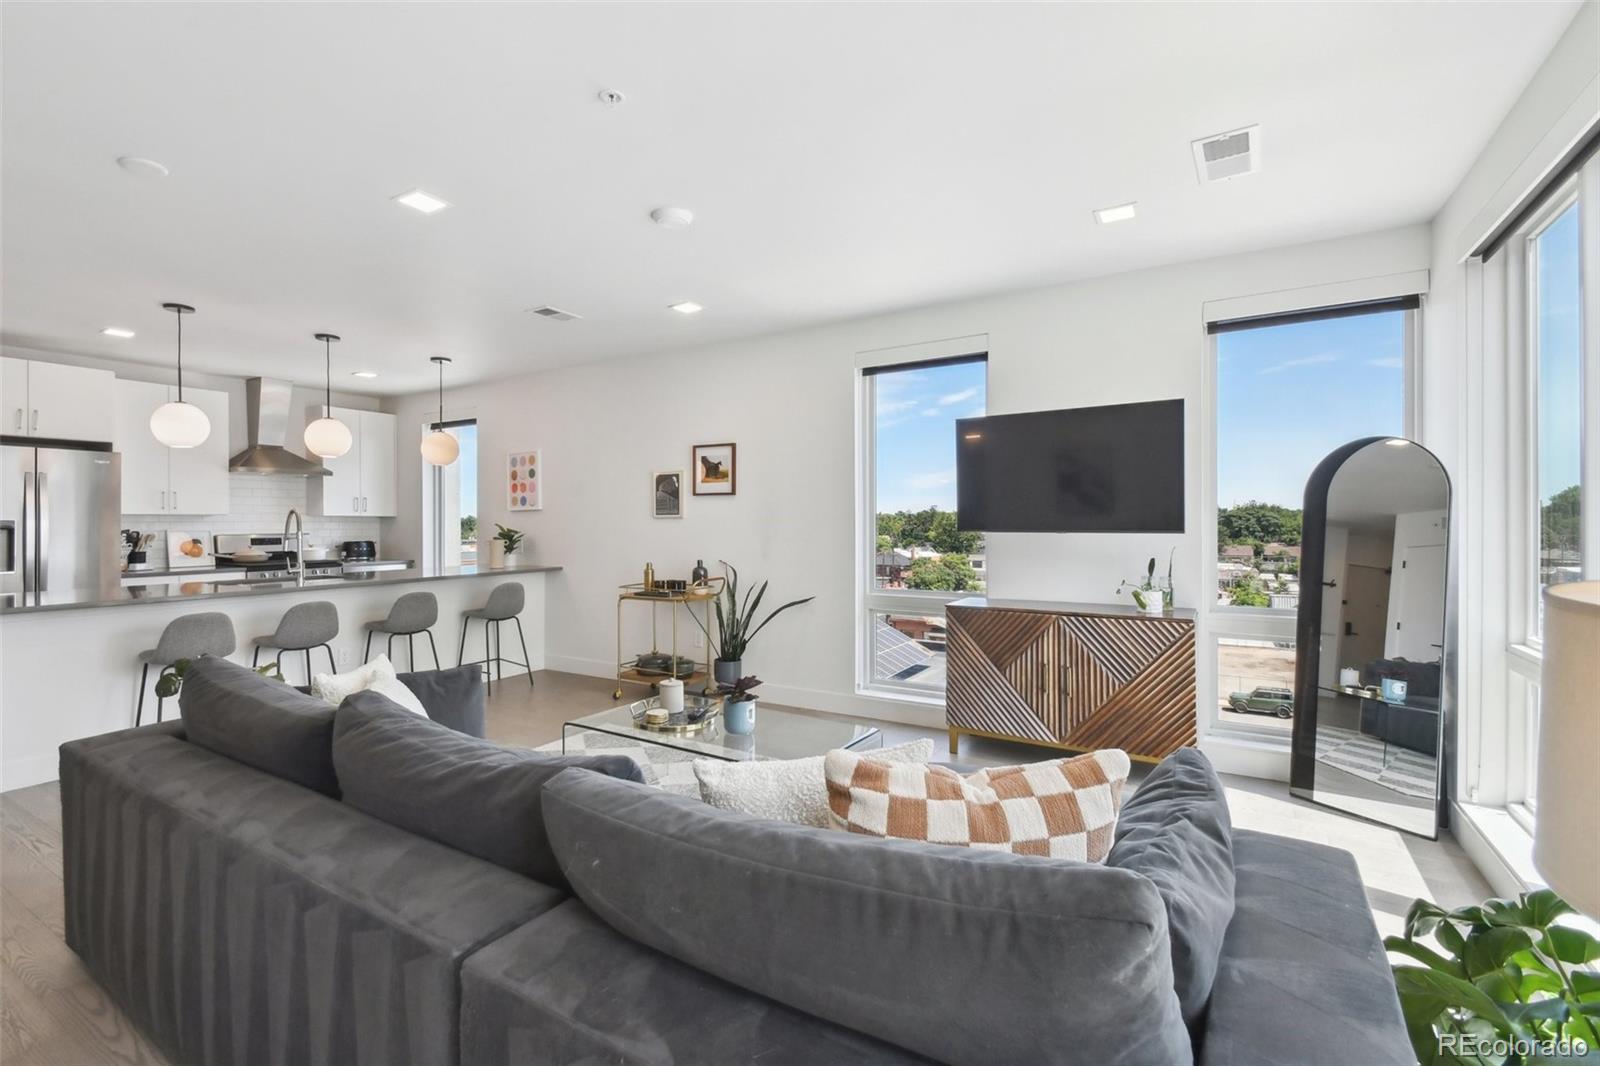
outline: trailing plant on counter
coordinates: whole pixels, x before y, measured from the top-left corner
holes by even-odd
[[[494,538],[501,542],[504,553],[509,555],[517,552],[526,535],[521,531],[496,523],[497,531]]]
[[[713,635],[695,612],[689,612],[708,639],[717,645],[717,659],[733,662],[741,661],[750,644],[758,633],[777,616],[787,610],[813,601],[814,596],[788,602],[772,611],[758,623],[754,622],[769,583],[765,581],[752,591],[747,590],[742,602],[739,597],[739,581],[737,569],[725,561],[720,561],[727,575],[722,592],[714,602],[718,633]]]
[[[191,665],[191,659],[180,659],[159,676],[154,691],[159,698],[168,698],[178,695],[181,690],[183,680]],[[281,681],[285,680],[281,673],[278,663],[274,661],[254,669],[258,674]]]
[[[1556,923],[1574,910],[1552,891],[1545,889],[1523,894],[1514,900],[1498,899],[1449,911],[1418,898],[1407,912],[1404,935],[1385,938],[1385,948],[1421,965],[1394,964],[1394,977],[1412,1046],[1424,1066],[1465,1064],[1489,1066],[1559,1062],[1592,1066],[1600,1061],[1600,974],[1587,966],[1600,958],[1600,940],[1583,929]],[[1431,935],[1443,951],[1437,951],[1421,941]]]

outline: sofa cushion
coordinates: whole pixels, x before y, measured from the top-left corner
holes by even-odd
[[[416,695],[431,719],[470,736],[483,738],[486,734],[486,697],[482,669],[477,663],[451,668],[400,673],[397,678]]]
[[[333,756],[345,802],[379,819],[558,888],[565,884],[547,840],[541,809],[541,786],[551,777],[573,766],[635,781],[643,779],[637,763],[624,756],[558,756],[503,746],[473,737],[409,713],[377,693],[367,691],[351,695],[335,712]]]
[[[1224,941],[1234,910],[1235,875],[1232,852],[1232,830],[1225,792],[1210,762],[1197,748],[1182,748],[1154,768],[1123,807],[1107,864],[1141,873],[1155,884],[1167,909],[1175,989],[1186,1021],[1193,1026],[1203,1019]]]
[[[544,811],[552,845],[569,881],[586,906],[624,935],[760,996],[945,1062],[1036,1062],[1063,1059],[1104,1064],[1187,1063],[1193,1054],[1172,985],[1165,908],[1152,882],[1132,871],[1077,862],[872,837],[762,820],[601,775],[566,772],[546,785]]]
[[[208,656],[191,662],[181,689],[180,708],[188,741],[254,768],[336,798],[340,790],[331,755],[335,708],[276,679],[267,678],[246,667],[224,659]]]
[[[625,937],[589,911],[580,900],[570,899],[470,956],[461,971],[461,1066],[504,1066],[509,1063],[759,1064],[763,1066],[905,1066],[928,1063],[926,1058],[748,992]]]

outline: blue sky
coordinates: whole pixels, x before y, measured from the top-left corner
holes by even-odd
[[[1539,395],[1538,489],[1541,501],[1579,481],[1581,465],[1581,405],[1582,399],[1579,246],[1579,211],[1575,204],[1548,226],[1537,241],[1536,266],[1538,277]]]
[[[478,482],[477,469],[478,465],[477,428],[475,424],[456,427],[455,433],[460,444],[460,508],[462,516],[471,515],[475,516],[479,513],[477,506]]]
[[[879,374],[875,380],[876,471],[877,509],[880,513],[936,507],[954,511],[956,504],[956,464],[954,419],[985,415],[986,368],[983,362]]]
[[[1404,435],[1404,313],[1398,311],[1224,333],[1217,336],[1218,454],[1217,503],[1222,508],[1253,500],[1298,508],[1303,505],[1304,485],[1315,465],[1337,446],[1365,436]]]

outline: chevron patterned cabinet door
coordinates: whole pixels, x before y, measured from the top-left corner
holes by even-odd
[[[1192,610],[1154,616],[1123,608],[967,599],[947,607],[947,716],[953,753],[960,734],[968,733],[1080,750],[1120,747],[1136,758],[1154,761],[1196,741],[1195,621]]]

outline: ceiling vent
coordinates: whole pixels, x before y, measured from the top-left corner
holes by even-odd
[[[1192,141],[1192,147],[1198,178],[1202,185],[1260,171],[1261,165],[1261,127],[1256,125]]]
[[[583,316],[547,305],[530,309],[531,313],[551,320],[565,322],[579,319]]]

